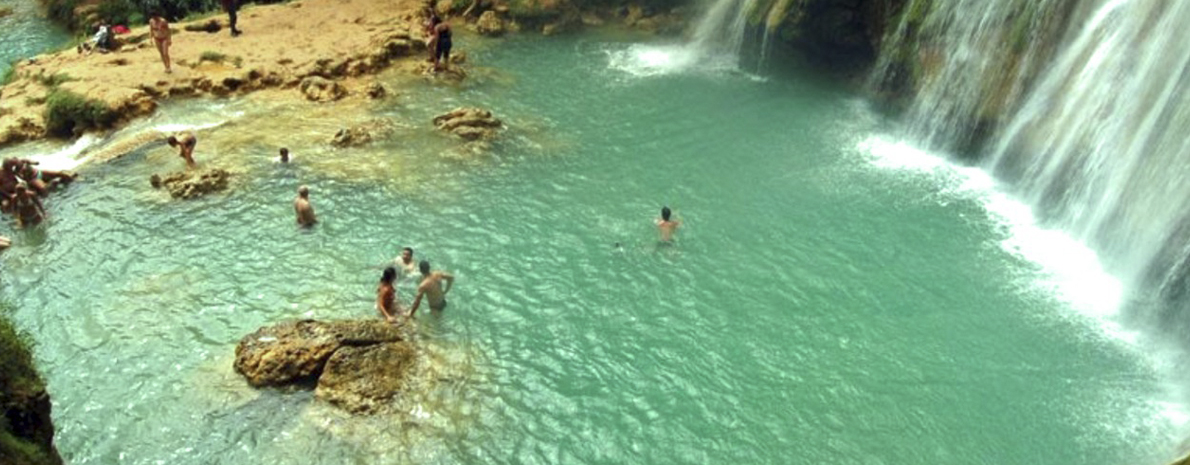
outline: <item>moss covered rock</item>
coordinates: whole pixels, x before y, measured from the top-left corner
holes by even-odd
[[[0,461],[7,465],[26,465],[61,464],[62,460],[53,444],[54,429],[51,419],[51,402],[43,381],[34,367],[30,350],[30,340],[15,329],[4,315],[0,313],[0,414],[0,457]]]

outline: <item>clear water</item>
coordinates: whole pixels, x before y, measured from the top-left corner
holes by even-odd
[[[25,0],[0,0],[0,9],[8,8],[12,9],[13,14],[0,18],[0,36],[3,42],[0,48],[0,76],[10,68],[13,61],[41,53],[48,48],[60,46],[68,42],[70,38],[69,32],[48,20],[41,9],[40,2]]]
[[[402,76],[382,76],[406,90],[386,103],[310,107],[262,93],[237,100],[175,102],[110,139],[134,138],[163,128],[200,127],[197,159],[237,173],[231,192],[189,202],[171,202],[147,183],[149,174],[182,168],[169,148],[154,143],[113,161],[80,166],[85,179],[49,200],[52,221],[37,231],[10,231],[16,246],[3,254],[3,294],[16,305],[15,322],[35,335],[38,356],[54,399],[59,448],[70,463],[833,463],[1139,464],[1167,459],[1183,417],[1143,339],[1113,324],[1115,280],[1096,271],[1094,256],[1054,232],[1037,228],[985,177],[897,143],[892,128],[847,89],[805,72],[768,80],[723,71],[702,71],[692,62],[665,68],[664,50],[600,36],[467,43],[474,79],[460,89]],[[377,268],[406,244],[459,279],[442,318],[422,317],[423,346],[435,369],[402,402],[403,414],[356,420],[312,401],[310,393],[250,389],[230,370],[234,345],[243,334],[290,317],[371,317]],[[460,105],[488,106],[511,127],[488,154],[470,154],[428,128],[431,116]],[[393,140],[364,149],[332,150],[325,143],[342,124],[379,117],[396,120]],[[308,183],[322,223],[310,233],[295,229],[290,204],[296,186]],[[675,247],[659,247],[651,221],[664,203],[686,222]],[[0,150],[0,156],[59,153],[46,160],[77,160],[100,155],[45,143]],[[269,161],[281,144],[295,152],[296,165],[280,166]],[[410,283],[402,283],[398,296],[408,303]]]

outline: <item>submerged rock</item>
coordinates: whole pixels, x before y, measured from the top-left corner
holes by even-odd
[[[314,385],[316,397],[353,413],[375,413],[383,410],[403,389],[417,361],[417,353],[413,344],[405,341],[405,327],[370,319],[329,321],[304,320],[288,322],[262,328],[244,337],[237,346],[234,367],[254,387],[297,385],[304,386]]]
[[[459,108],[447,113],[436,117],[432,120],[436,128],[453,134],[465,140],[469,141],[494,138],[503,124],[500,120],[493,117],[490,111],[474,108]]]
[[[411,370],[416,362],[416,354],[413,344],[406,342],[394,342],[361,347],[350,346],[339,348],[327,361],[324,369],[318,380],[314,396],[353,413],[373,413],[381,410],[404,389]]]
[[[320,102],[335,101],[341,99],[347,95],[346,89],[340,83],[318,76],[311,76],[301,80],[300,89],[305,96],[307,100]]]
[[[163,177],[155,174],[150,179],[151,185],[155,188],[164,188],[168,190],[173,198],[192,199],[214,192],[226,190],[229,183],[230,173],[222,169],[208,169],[204,170],[176,172]]]
[[[312,320],[299,320],[262,328],[242,338],[236,348],[235,370],[244,376],[253,387],[280,386],[313,381],[321,375],[327,362],[335,352],[346,346],[362,346],[401,341],[403,337],[399,327],[377,320],[348,320],[324,322]]]
[[[384,119],[376,119],[338,130],[331,140],[331,145],[340,148],[361,146],[370,143],[375,139],[384,137],[391,133],[393,129],[391,121]]]

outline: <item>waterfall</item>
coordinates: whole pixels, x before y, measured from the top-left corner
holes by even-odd
[[[715,2],[699,22],[694,31],[690,46],[705,56],[726,56],[738,60],[745,42],[745,37],[748,27],[748,16],[756,6],[757,0],[715,0]]]
[[[902,13],[900,23],[887,37],[872,82],[879,89],[909,83],[908,125],[911,137],[932,148],[962,152],[978,147],[979,162],[1006,182],[1046,220],[1096,249],[1106,265],[1141,295],[1156,297],[1167,318],[1190,307],[1190,137],[1184,131],[1190,130],[1190,28],[1190,2],[1181,0],[910,0]],[[1190,318],[1177,317],[1178,325],[1190,325]]]

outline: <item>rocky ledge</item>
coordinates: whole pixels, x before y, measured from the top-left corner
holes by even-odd
[[[406,327],[375,320],[346,320],[332,321],[300,320],[264,327],[244,337],[237,346],[234,367],[253,387],[279,387],[283,386],[314,387],[316,399],[328,402],[352,413],[367,414],[383,412],[395,397],[401,394],[413,368],[417,365],[417,353],[413,344],[406,340]]]
[[[490,111],[477,108],[458,108],[452,111],[434,118],[433,123],[437,129],[453,134],[462,139],[469,141],[494,138],[503,124],[499,119],[493,117]]]
[[[214,192],[226,190],[229,183],[230,173],[222,169],[208,169],[204,170],[175,172],[162,177],[154,174],[150,179],[151,185],[155,188],[165,188],[173,198],[182,199],[193,199]]]

